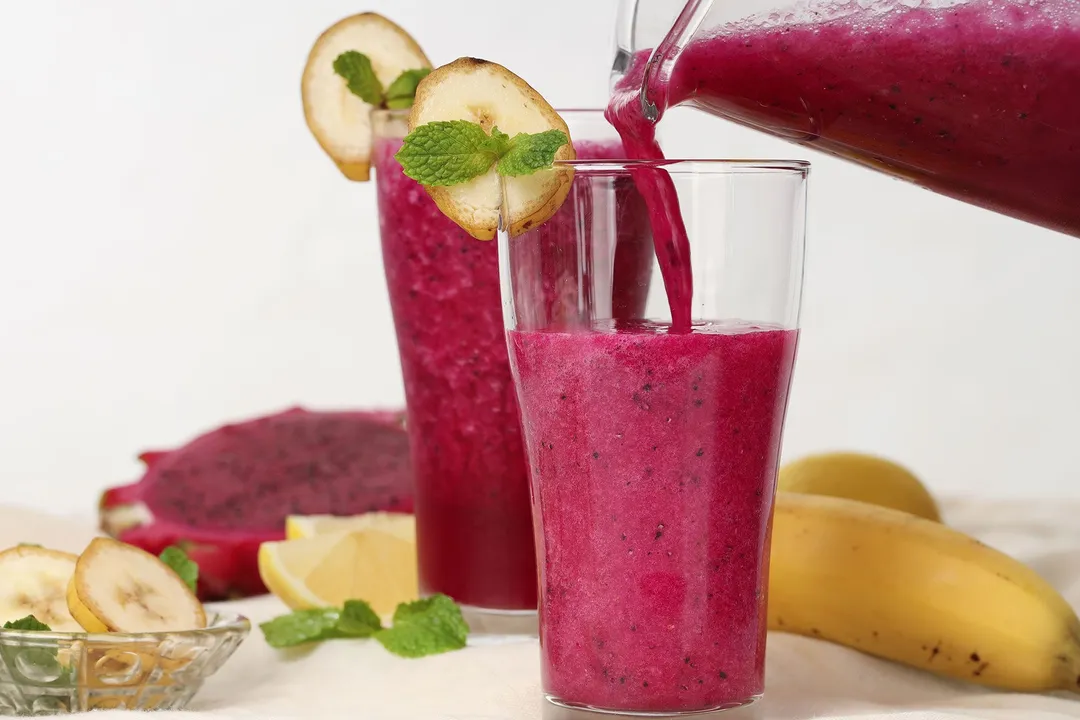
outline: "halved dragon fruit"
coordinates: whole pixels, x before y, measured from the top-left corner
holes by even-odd
[[[100,527],[105,533],[156,554],[169,545],[179,544],[200,567],[198,594],[204,602],[266,593],[258,572],[257,555],[261,542],[283,539],[285,518],[291,514],[353,515],[375,510],[409,513],[413,512],[413,481],[403,412],[377,411],[310,411],[296,406],[285,411],[219,427],[196,438],[176,450],[144,452],[139,456],[147,470],[139,482],[105,491],[99,503]]]

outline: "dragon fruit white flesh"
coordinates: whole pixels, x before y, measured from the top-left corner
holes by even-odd
[[[176,450],[145,452],[139,456],[147,468],[139,482],[105,491],[99,503],[100,527],[105,533],[156,554],[169,545],[179,544],[200,567],[198,594],[204,602],[266,593],[258,572],[257,555],[261,542],[283,539],[285,516],[292,514],[352,515],[375,510],[409,513],[413,512],[413,481],[403,412],[375,411],[310,411],[296,406],[285,411],[222,426],[197,437]]]

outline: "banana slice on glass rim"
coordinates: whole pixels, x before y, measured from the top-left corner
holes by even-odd
[[[442,212],[476,239],[491,240],[502,223],[512,236],[520,235],[551,218],[567,198],[574,175],[572,167],[553,164],[576,158],[567,123],[535,89],[501,64],[464,56],[431,72],[417,86],[409,121],[409,133],[396,157],[406,174],[422,184]]]
[[[301,92],[306,123],[319,144],[348,179],[360,182],[369,180],[372,139],[370,113],[375,108],[408,108],[417,84],[433,66],[417,42],[399,26],[377,13],[365,12],[342,19],[324,31],[315,42],[308,56],[301,81]]]

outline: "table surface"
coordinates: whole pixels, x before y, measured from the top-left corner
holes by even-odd
[[[154,713],[163,720],[173,716],[196,720],[323,718],[361,718],[365,720],[540,720],[539,655],[535,639],[471,645],[462,651],[420,659],[399,659],[371,641],[335,641],[290,651],[275,651],[264,643],[260,630],[256,628],[217,675],[210,680],[185,713]],[[1025,695],[997,692],[940,678],[823,641],[772,632],[768,640],[766,689],[762,720],[972,720],[1052,720],[1080,717],[1080,695]],[[951,499],[942,503],[946,522],[1029,563],[1060,590],[1073,606],[1080,609],[1080,503]],[[52,517],[19,508],[0,508],[0,548],[20,542],[35,542],[78,553],[95,533],[92,518]],[[267,596],[215,605],[247,615],[255,624],[287,610],[276,598]],[[124,720],[132,712],[94,712],[93,720]]]

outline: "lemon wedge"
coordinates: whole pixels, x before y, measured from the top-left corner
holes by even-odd
[[[316,534],[307,537],[262,543],[258,557],[260,575],[267,588],[292,609],[299,609],[340,606],[348,599],[366,600],[380,616],[391,615],[399,603],[415,600],[419,597],[415,537],[403,528],[412,526],[412,516],[401,515],[400,528],[395,533],[373,527],[357,530]],[[295,521],[293,531],[297,532]]]

